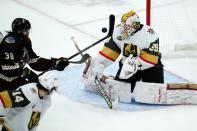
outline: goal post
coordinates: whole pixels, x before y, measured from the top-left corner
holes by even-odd
[[[146,0],[146,6],[145,13],[146,17],[145,22],[146,24],[152,26],[154,30],[155,29],[159,36],[160,40],[160,50],[163,54],[167,54],[177,52],[178,52],[180,55],[182,50],[185,54],[179,56],[187,56],[188,54],[192,55],[196,53],[195,57],[196,55],[197,57],[197,25],[196,27],[197,16],[196,14],[197,10],[196,5],[197,7],[197,0],[167,0],[169,1],[163,0]],[[191,51],[191,50],[194,52],[188,52],[188,50]]]
[[[151,0],[146,0],[146,24],[150,26],[151,24]]]

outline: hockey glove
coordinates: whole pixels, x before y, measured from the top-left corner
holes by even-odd
[[[136,57],[128,56],[130,57],[126,58],[125,62],[123,64],[119,77],[121,79],[127,79],[131,77],[139,70],[141,70],[142,65],[141,65],[139,61]]]
[[[54,62],[54,67],[52,68],[59,71],[63,71],[65,67],[69,65],[68,59],[63,57],[59,58],[54,58],[50,59]]]

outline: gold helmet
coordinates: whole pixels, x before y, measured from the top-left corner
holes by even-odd
[[[123,30],[122,34],[123,33],[126,35],[132,35],[134,34],[136,30],[140,28],[140,23],[139,16],[137,15],[135,11],[132,10],[122,15],[121,22],[121,26]]]

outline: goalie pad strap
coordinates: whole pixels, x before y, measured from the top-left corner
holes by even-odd
[[[186,83],[182,83],[180,84],[168,84],[167,86],[167,90],[196,90],[197,92],[197,84],[190,84]]]

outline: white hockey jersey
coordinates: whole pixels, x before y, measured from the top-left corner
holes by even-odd
[[[122,55],[122,63],[131,53],[133,56],[138,58],[141,65],[145,67],[145,69],[152,67],[158,63],[160,57],[159,48],[159,38],[156,32],[149,26],[145,25],[141,25],[141,28],[135,32],[135,34],[131,36],[126,36],[122,33],[122,29],[120,25],[118,25],[114,30],[114,32],[112,38],[110,38],[108,42],[106,42],[102,50],[100,51],[98,56],[97,59],[103,63],[104,63],[105,66],[107,66],[111,64],[117,59],[120,54]]]
[[[48,95],[44,97],[41,99],[38,94],[38,89],[36,85],[36,83],[31,83],[20,87],[19,89],[10,91],[5,91],[0,93],[0,109],[1,107],[0,116],[5,116],[5,124],[8,125],[11,130],[12,131],[35,131],[37,127],[42,116],[43,116],[47,109],[51,104],[51,97]]]

